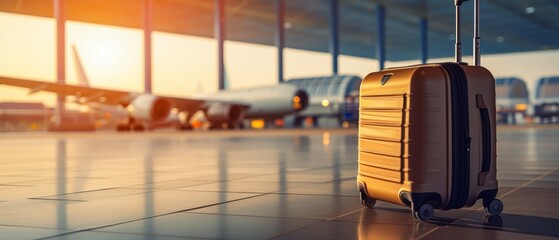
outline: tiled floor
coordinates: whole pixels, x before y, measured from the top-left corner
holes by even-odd
[[[500,126],[498,130],[498,166],[500,186],[499,195],[506,207],[501,217],[488,218],[478,204],[471,208],[449,211],[437,211],[432,222],[418,222],[410,213],[409,209],[380,201],[373,209],[362,209],[355,185],[357,149],[356,130],[316,130],[201,132],[178,132],[166,131],[118,134],[111,132],[54,134],[50,133],[0,133],[0,239],[298,239],[555,239],[559,238],[559,126],[514,127]]]

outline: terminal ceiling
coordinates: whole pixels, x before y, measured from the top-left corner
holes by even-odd
[[[389,61],[415,60],[420,58],[420,18],[426,18],[429,24],[428,43],[429,58],[448,57],[453,55],[454,23],[454,9],[453,0],[339,0],[340,32],[340,54],[370,58],[375,58],[377,37],[376,24],[377,4],[384,4],[386,11],[386,56]],[[492,54],[559,49],[559,23],[556,19],[559,14],[559,0],[480,0],[482,54]],[[328,52],[330,31],[329,24],[329,0],[285,0],[285,13],[286,47],[323,52]],[[226,39],[236,41],[268,45],[274,45],[275,22],[275,0],[226,0]],[[153,0],[153,30],[158,31],[213,38],[214,0]],[[135,28],[142,28],[142,0],[66,0],[68,20]],[[53,17],[53,0],[1,0],[0,11],[21,14],[49,17]],[[464,55],[470,55],[473,24],[473,1],[467,1],[463,8],[463,33]]]

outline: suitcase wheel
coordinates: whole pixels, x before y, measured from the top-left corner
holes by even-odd
[[[484,210],[488,213],[495,216],[501,214],[503,210],[503,202],[498,199],[484,199],[483,204],[484,202]]]
[[[431,219],[434,215],[434,211],[433,207],[429,204],[422,204],[418,207],[420,208],[415,209],[412,205],[412,209],[414,217],[418,219],[423,221],[427,221]]]
[[[360,196],[362,205],[368,208],[373,208],[373,207],[376,203],[376,199],[371,198],[363,191],[365,190],[360,190]]]

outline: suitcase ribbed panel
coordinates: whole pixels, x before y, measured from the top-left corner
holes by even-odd
[[[383,107],[363,107],[360,125],[360,162],[362,166],[360,174],[378,179],[401,183],[406,180],[404,176],[410,176],[412,181],[417,184],[425,183],[424,177],[414,178],[414,176],[421,176],[426,174],[441,173],[437,170],[417,168],[415,162],[424,162],[428,159],[446,159],[446,151],[441,151],[440,147],[446,147],[446,138],[433,138],[428,135],[409,133],[414,136],[406,136],[407,129],[412,126],[426,132],[446,132],[445,119],[440,117],[446,114],[444,109],[429,107],[428,103],[444,101],[445,94],[427,94],[415,95],[412,97],[401,94],[392,96],[368,96],[364,98],[372,101],[367,106],[371,106],[373,102],[377,104],[381,103]],[[425,117],[410,117],[416,121],[410,123],[402,122],[402,119],[406,119],[406,115],[413,116],[417,115]],[[410,99],[414,107],[406,110],[406,99]],[[402,165],[409,161],[411,167]],[[435,116],[440,119],[433,119],[428,116]],[[413,102],[414,98],[422,100]]]
[[[366,107],[361,107],[360,132],[360,160],[360,174],[365,176],[398,183],[402,183],[402,159],[405,158],[402,146],[402,134],[406,126],[403,120],[406,110],[405,94],[395,94],[393,95],[365,95],[361,97],[361,104]]]
[[[448,146],[449,141],[447,132],[448,128],[447,101],[447,81],[445,73],[441,67],[423,67],[417,69],[414,77],[410,78],[409,111],[407,122],[409,124],[408,133],[405,137],[407,141],[404,141],[408,156],[405,162],[406,164],[403,174],[405,177],[404,181],[409,182],[410,191],[418,193],[425,192],[435,192],[440,194],[444,199],[447,189],[447,170],[449,157]]]

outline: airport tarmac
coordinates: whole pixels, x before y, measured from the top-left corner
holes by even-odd
[[[466,209],[436,212],[432,222],[420,222],[411,215],[409,209],[380,201],[373,209],[364,209],[360,203],[355,181],[357,166],[357,129],[341,129],[185,132],[163,131],[136,133],[97,132],[93,133],[0,133],[0,239],[385,239],[389,240],[408,239],[559,239],[559,125],[529,127],[498,126],[498,160],[499,198],[505,203],[502,217],[487,218],[480,203]]]

